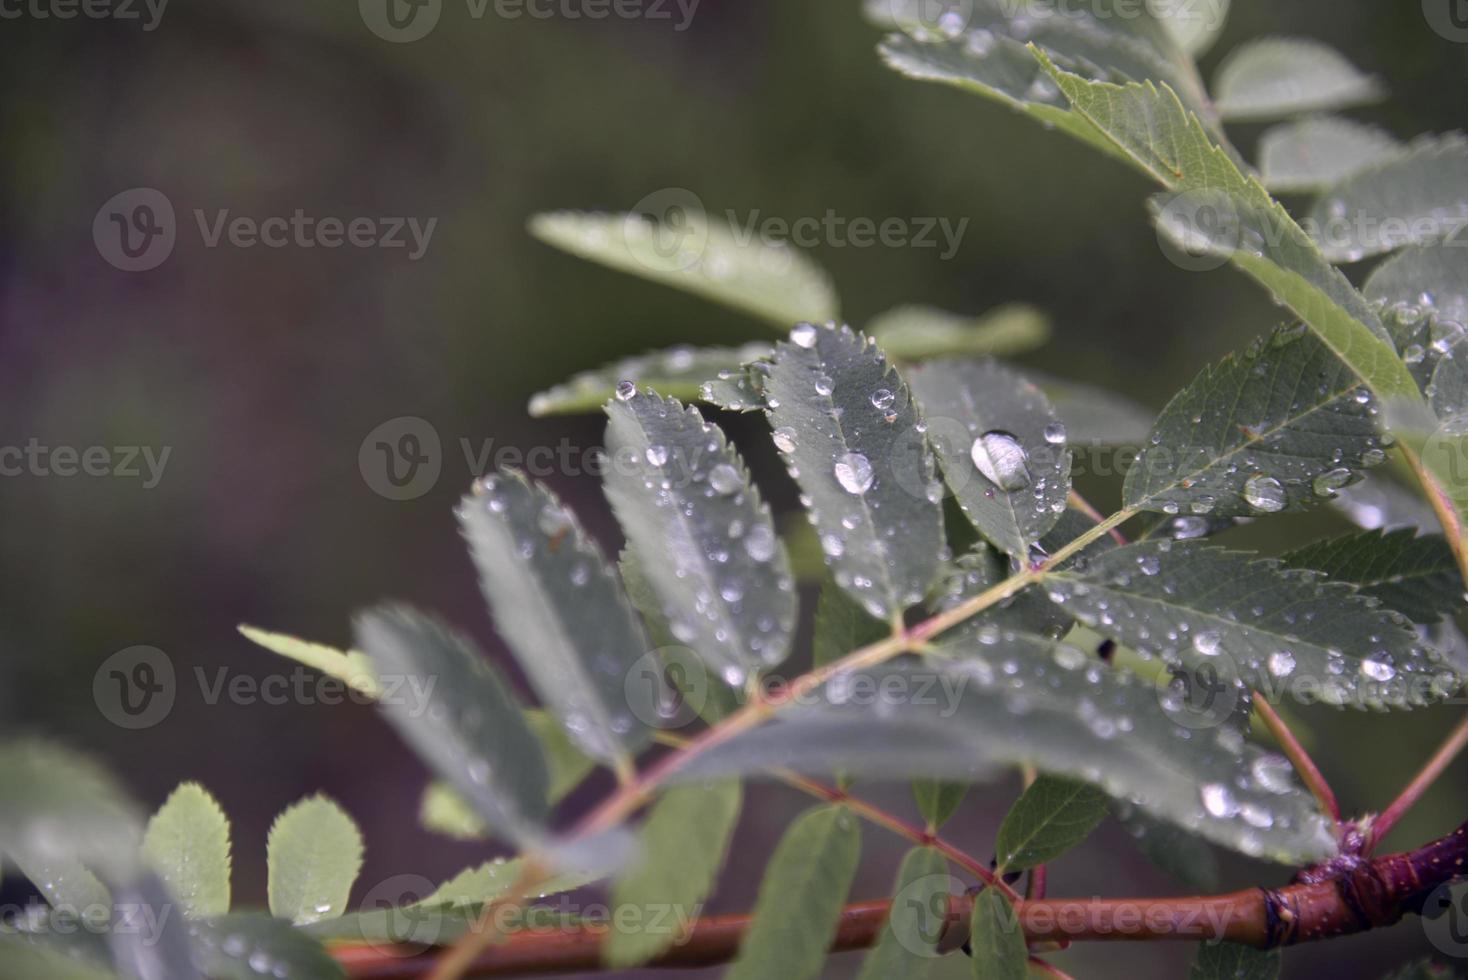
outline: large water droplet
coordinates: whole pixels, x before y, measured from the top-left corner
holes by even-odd
[[[895,401],[895,395],[890,389],[882,388],[873,393],[870,399],[872,406],[880,410],[884,410],[891,407]]]
[[[791,453],[795,451],[797,443],[794,429],[787,427],[778,427],[773,432],[773,442],[782,453]]]
[[[862,495],[870,489],[874,481],[874,471],[867,457],[859,453],[847,453],[837,459],[834,470],[838,482],[849,494]]]
[[[1262,474],[1255,474],[1246,481],[1243,490],[1244,499],[1255,510],[1266,513],[1273,513],[1283,510],[1287,502],[1286,491],[1278,479]]]
[[[709,483],[713,490],[720,495],[728,496],[738,492],[742,487],[743,482],[739,472],[736,467],[728,463],[720,463],[713,467],[709,475]]]
[[[1047,424],[1044,430],[1044,437],[1047,443],[1054,445],[1065,444],[1067,437],[1067,433],[1066,428],[1063,423],[1058,421]]]
[[[984,477],[1003,490],[1010,492],[1021,490],[1030,485],[1031,479],[1027,466],[1028,455],[1015,436],[999,429],[982,434],[973,444],[971,454],[974,463]]]
[[[800,323],[793,328],[790,335],[791,342],[800,347],[808,349],[815,347],[818,328],[810,323]]]
[[[618,401],[626,402],[630,400],[636,395],[637,391],[635,383],[629,380],[623,380],[618,383],[615,390],[615,396]]]
[[[1211,783],[1203,786],[1201,790],[1201,797],[1205,809],[1211,816],[1219,818],[1228,818],[1234,816],[1238,810],[1238,805],[1231,791],[1225,785],[1218,783]]]
[[[1292,673],[1296,666],[1296,659],[1290,651],[1279,651],[1270,655],[1267,662],[1268,669],[1271,675],[1281,678],[1285,677]]]
[[[648,463],[655,467],[659,467],[663,466],[667,463],[669,456],[669,452],[666,446],[659,445],[652,445],[647,448],[645,452],[645,457]]]

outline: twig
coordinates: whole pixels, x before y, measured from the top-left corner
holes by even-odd
[[[1408,912],[1419,910],[1424,900],[1442,885],[1454,880],[1468,859],[1468,823],[1453,833],[1409,853],[1392,855],[1363,864],[1338,877],[1274,889],[1252,888],[1217,896],[1127,899],[1053,899],[1016,902],[1016,915],[1030,943],[1078,941],[1226,941],[1261,948],[1288,946],[1391,926]],[[601,969],[600,948],[608,929],[605,925],[572,924],[552,931],[534,930],[510,934],[500,945],[482,953],[470,967],[473,977],[585,972]],[[704,918],[695,923],[686,940],[653,961],[652,966],[695,967],[716,965],[734,958],[751,921],[747,915]],[[333,951],[353,980],[417,980],[433,961],[432,953],[398,958],[391,947],[351,947]],[[832,952],[866,949],[875,943],[886,921],[890,901],[852,904],[843,909]],[[966,921],[972,905],[966,896],[951,897],[948,918],[950,928]]]
[[[1372,852],[1402,818],[1436,781],[1460,753],[1468,743],[1468,717],[1465,717],[1455,728],[1448,738],[1421,770],[1390,805],[1372,821],[1367,853]]]
[[[1253,704],[1261,719],[1279,744],[1303,781],[1321,805],[1339,827],[1341,821],[1341,814],[1336,797],[1323,774],[1290,728],[1263,696],[1255,691]]]

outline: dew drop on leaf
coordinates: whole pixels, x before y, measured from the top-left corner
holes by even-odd
[[[800,323],[793,328],[790,335],[791,342],[802,348],[811,349],[816,345],[818,327],[810,323]]]
[[[874,472],[871,464],[867,457],[859,453],[847,453],[837,459],[834,470],[838,482],[844,490],[854,495],[864,495],[871,487],[874,481]]]
[[[1266,513],[1273,513],[1283,510],[1287,501],[1285,489],[1278,479],[1261,474],[1256,474],[1247,480],[1243,489],[1244,500],[1255,510]]]
[[[713,467],[709,475],[709,483],[713,490],[720,495],[727,496],[734,494],[741,489],[743,482],[738,471],[733,465],[726,463],[720,463]]]
[[[972,444],[971,455],[974,463],[984,477],[1001,489],[1011,492],[1023,489],[1030,484],[1031,478],[1028,469],[1028,455],[1015,436],[1001,430],[993,430],[982,435]]]

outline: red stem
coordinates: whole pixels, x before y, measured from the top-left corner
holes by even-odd
[[[1418,774],[1399,795],[1371,824],[1371,839],[1368,848],[1368,854],[1381,842],[1400,820],[1437,780],[1468,743],[1468,718],[1464,718],[1455,728],[1448,738]]]

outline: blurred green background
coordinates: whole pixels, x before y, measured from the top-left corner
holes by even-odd
[[[820,246],[813,257],[831,272],[852,323],[911,300],[972,314],[1009,300],[1029,300],[1054,316],[1055,341],[1023,362],[1111,387],[1157,409],[1204,364],[1274,325],[1279,313],[1256,287],[1232,271],[1184,272],[1163,256],[1142,206],[1150,187],[1122,168],[987,101],[900,78],[881,66],[855,0],[701,0],[685,31],[672,20],[477,19],[450,1],[436,31],[414,44],[387,44],[365,28],[354,3],[174,0],[154,31],[132,21],[0,20],[0,125],[5,135],[0,226],[0,425],[5,445],[169,447],[168,469],[154,489],[125,478],[0,478],[0,706],[8,728],[52,732],[109,760],[150,807],[183,778],[202,780],[235,816],[237,901],[262,903],[264,840],[273,813],[318,788],[340,799],[364,826],[368,862],[357,893],[398,872],[441,878],[488,852],[431,838],[415,826],[423,770],[367,707],[209,703],[196,675],[262,678],[291,670],[235,634],[244,621],[345,645],[353,610],[390,596],[438,611],[498,650],[449,510],[473,475],[460,446],[597,445],[598,418],[530,420],[523,406],[536,389],[616,356],[676,342],[721,343],[769,335],[765,327],[733,312],[560,255],[525,235],[529,214],[560,207],[624,209],[662,188],[689,188],[712,210],[792,219],[808,216],[968,220],[960,250],[945,262],[938,249]],[[1468,48],[1432,33],[1417,3],[1237,0],[1227,31],[1204,62],[1205,77],[1234,43],[1269,33],[1317,36],[1390,83],[1391,101],[1360,114],[1404,137],[1462,126]],[[1455,719],[1451,707],[1406,717],[1302,711],[1318,754],[1348,809],[1381,807]],[[299,208],[312,215],[438,218],[427,254],[410,262],[402,250],[204,247],[191,212],[286,216]],[[159,269],[127,274],[104,262],[92,242],[92,218],[108,197],[139,185],[163,191],[179,213],[178,247]],[[179,678],[176,706],[160,725],[132,732],[110,724],[93,699],[93,676],[112,653],[141,643],[165,650]],[[364,436],[405,414],[428,419],[443,440],[442,474],[431,492],[406,502],[375,495],[357,466]],[[1177,890],[1107,826],[1093,844],[1052,868],[1053,894],[1156,894]],[[1416,920],[1385,933],[1290,952],[1288,976],[1372,976],[1429,947]],[[777,788],[753,797],[716,909],[746,908],[775,835],[807,801]],[[1056,961],[1082,978],[1182,976],[1189,949],[1119,945],[1072,950]],[[1444,833],[1468,815],[1461,765],[1393,835],[1401,847]],[[970,798],[952,836],[983,853],[1016,787],[1004,784]],[[870,828],[857,899],[884,895],[902,844]],[[1269,549],[1345,525],[1325,511],[1302,523],[1269,522],[1238,537]],[[771,495],[789,505],[791,488],[748,420],[733,424]],[[550,480],[616,546],[595,480],[565,475]],[[1283,870],[1228,859],[1230,886],[1280,883]],[[906,812],[903,787],[862,790]],[[1087,487],[1102,508],[1115,502],[1116,486]],[[1232,131],[1251,157],[1257,126]],[[858,960],[836,958],[829,975],[846,976]]]

